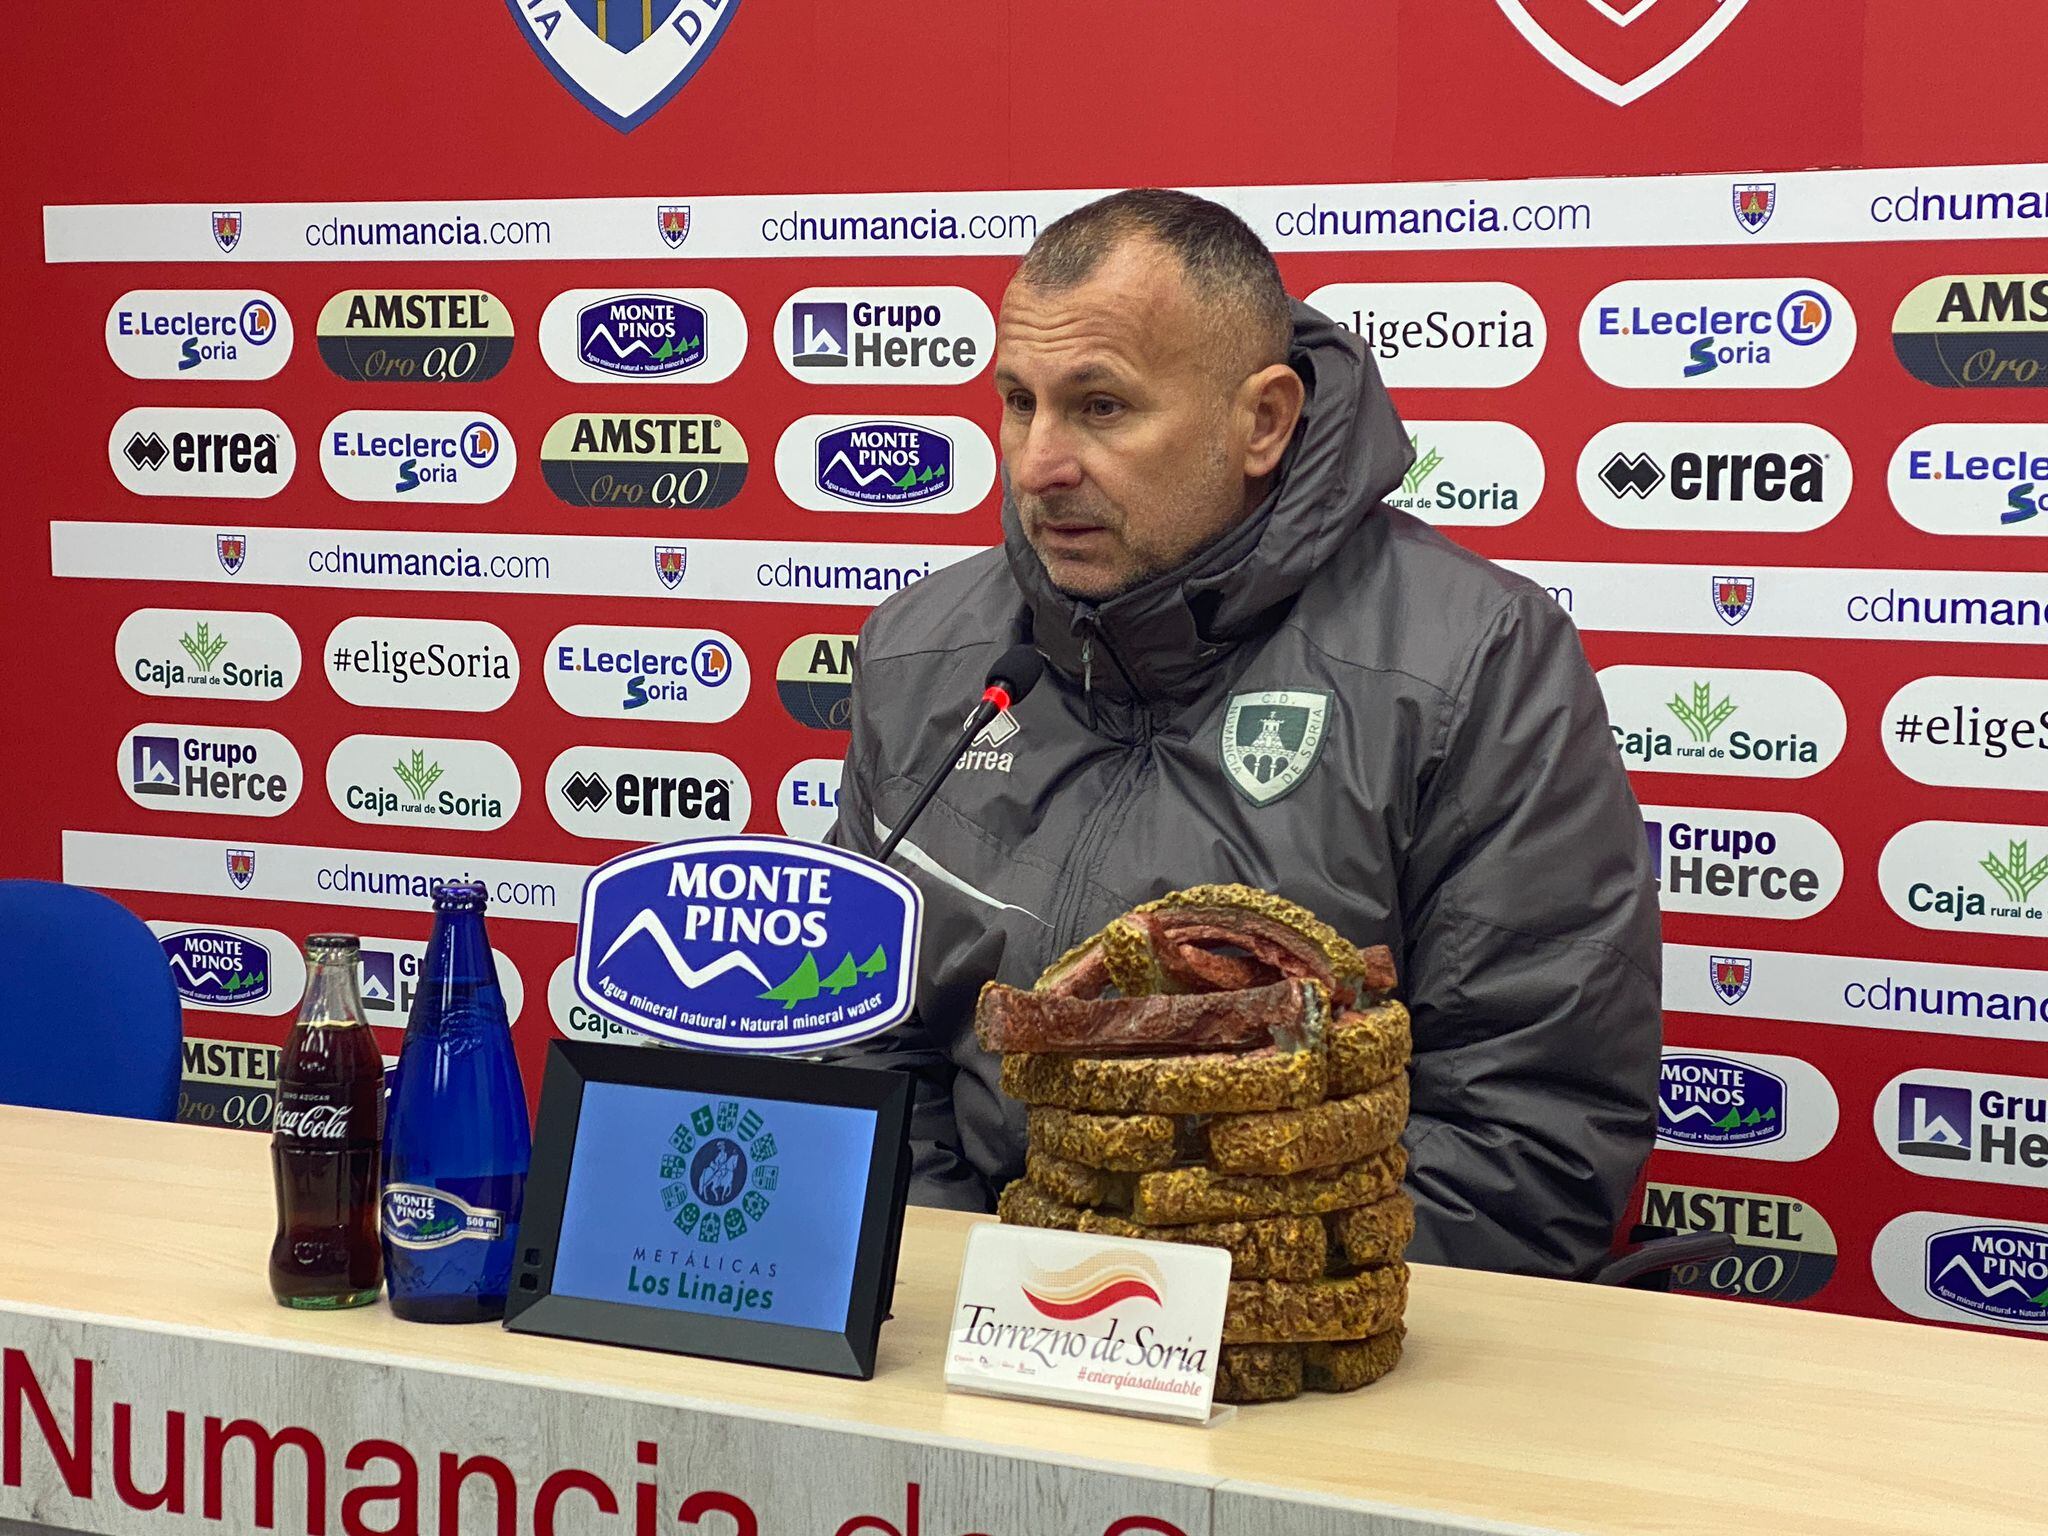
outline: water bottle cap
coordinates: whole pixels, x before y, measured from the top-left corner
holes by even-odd
[[[482,881],[444,883],[435,889],[434,900],[437,911],[483,911],[487,901],[487,888]]]
[[[351,934],[322,933],[309,936],[305,943],[305,950],[308,958],[315,961],[352,960],[357,956],[360,946],[359,937]]]

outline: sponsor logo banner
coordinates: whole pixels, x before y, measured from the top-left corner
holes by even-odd
[[[778,660],[776,675],[778,696],[788,714],[800,724],[819,729],[850,730],[852,676],[857,644],[856,634],[805,634],[790,642]]]
[[[1547,321],[1538,303],[1523,289],[1505,282],[1331,284],[1314,291],[1306,302],[1358,334],[1372,351],[1385,384],[1393,388],[1494,388],[1518,383],[1533,371],[1547,345]]]
[[[514,347],[514,326],[508,309],[494,294],[479,290],[348,290],[335,294],[321,309],[317,329],[319,355],[332,373],[353,382],[474,383],[494,377],[508,362]]]
[[[333,749],[326,764],[326,783],[331,802],[349,819],[367,824],[489,832],[508,823],[521,801],[520,773],[510,754],[493,742],[469,739],[359,734],[343,738]]]
[[[1510,560],[1498,562],[1542,585],[1582,630],[1711,635],[1738,627],[1744,634],[1802,638],[1959,641],[2029,645],[2048,644],[2048,591],[2038,573],[1955,570],[1714,566]]]
[[[1588,441],[1577,462],[1581,500],[1596,517],[1616,528],[1800,533],[1825,526],[1847,506],[1853,482],[1851,460],[1840,442],[1822,428],[1796,423],[1633,422],[1607,427]]]
[[[545,309],[539,328],[540,348],[551,370],[566,381],[600,383],[716,383],[731,376],[745,356],[749,331],[739,304],[717,289],[671,288],[625,291],[583,287],[558,294]]]
[[[995,483],[997,455],[981,427],[957,415],[886,418],[849,415],[810,415],[792,422],[778,441],[775,458],[778,481],[788,499],[811,511],[953,513],[969,510],[986,499]]]
[[[2037,1332],[2048,1329],[2048,1226],[2026,1222],[1917,1210],[1896,1217],[1880,1231],[1872,1249],[1872,1272],[1885,1298],[1906,1315],[1922,1319],[1984,1327]]]
[[[187,408],[137,407],[126,412],[116,421],[108,440],[109,462],[119,483],[137,495],[248,499],[274,496],[290,479],[296,464],[294,439],[284,421],[269,410],[241,407]]]
[[[812,385],[949,384],[970,381],[983,371],[994,354],[995,322],[984,300],[966,288],[934,287],[818,287],[802,289],[785,301],[777,315],[774,333],[778,358],[791,375]]]
[[[813,757],[797,762],[786,772],[778,788],[777,799],[778,821],[787,836],[823,842],[837,818],[843,762],[836,758]]]
[[[1406,421],[1415,458],[1400,487],[1387,497],[1389,504],[1439,526],[1503,526],[1521,520],[1540,498],[1546,479],[1544,459],[1535,441],[1518,427],[1503,421]]]
[[[559,1034],[568,1039],[635,1046],[664,1047],[668,1042],[612,1021],[588,1006],[576,995],[573,980],[575,956],[563,958],[550,975],[547,993],[550,1016]]]
[[[1847,720],[1839,698],[1827,684],[1805,672],[1623,665],[1606,667],[1598,673],[1616,744],[1631,771],[1801,779],[1821,772],[1837,758],[1846,742]]]
[[[120,624],[113,648],[118,671],[133,689],[147,695],[270,701],[287,695],[299,681],[302,659],[299,643],[289,624],[277,615],[262,612],[145,608],[130,613]]]
[[[1673,1290],[1736,1299],[1782,1303],[1808,1300],[1822,1290],[1834,1274],[1839,1258],[1835,1234],[1824,1216],[1806,1201],[1786,1196],[1652,1182],[1646,1187],[1642,1218],[1644,1225],[1677,1233],[1723,1232],[1735,1238],[1735,1253],[1710,1264],[1687,1264],[1672,1270]]]
[[[1856,341],[1856,318],[1846,298],[1831,286],[1809,278],[1738,278],[1685,280],[1629,280],[1609,286],[1594,298],[1581,317],[1580,347],[1588,367],[1603,381],[1623,388],[1662,389],[1810,388],[1833,378],[1848,361]]]
[[[1915,378],[1938,387],[1977,389],[2037,388],[2048,386],[2048,277],[2036,273],[1937,277],[1921,283],[1905,296],[1894,315],[1893,346],[1901,365]]]
[[[746,700],[751,687],[750,667],[744,651],[728,635],[709,629],[661,629],[623,626],[575,625],[559,632],[547,645],[543,673],[549,693],[564,711],[583,717],[714,723],[732,718]]]
[[[376,850],[154,836],[67,830],[62,833],[64,880],[95,888],[432,913],[434,891],[447,882],[482,880],[488,888],[492,918],[573,923],[586,866],[453,855],[429,855]]]
[[[748,601],[869,607],[931,573],[980,552],[977,545],[854,543],[691,539],[686,572],[661,565],[656,541],[616,536],[266,527],[236,531],[234,563],[228,566],[214,528],[156,522],[60,522],[51,523],[52,574],[104,579],[175,580],[370,590],[536,593],[604,597],[677,595],[710,601]]]
[[[1792,813],[1644,804],[1641,808],[1663,910],[1799,920],[1824,910],[1841,890],[1843,858],[1833,835],[1818,820]]]
[[[1906,683],[1888,700],[1880,729],[1886,752],[1897,770],[1922,783],[1941,786],[2048,791],[2048,680],[2020,678],[1932,676]]]
[[[2040,936],[2048,932],[2048,826],[1923,820],[1902,828],[1889,839],[1879,859],[1878,882],[1889,906],[1905,920],[1923,928]]]
[[[1881,958],[1748,949],[1740,958],[1744,985],[1731,999],[1719,990],[1718,977],[1727,956],[1706,946],[1665,944],[1663,1003],[1666,1011],[1909,1031],[1970,1037],[2048,1042],[2048,972]]]
[[[812,1050],[871,1037],[907,1015],[912,1007],[922,900],[917,888],[895,871],[867,859],[818,845],[772,837],[704,838],[626,854],[595,869],[582,891],[575,988],[585,1003],[612,1020],[696,1048],[740,1052]]]
[[[570,747],[556,757],[545,775],[548,807],[558,825],[577,836],[644,843],[743,831],[751,813],[751,789],[740,767],[722,755],[706,752],[587,746]]]
[[[118,750],[116,767],[124,790],[138,804],[151,809],[208,814],[274,817],[295,805],[303,784],[303,771],[297,751],[286,737],[267,729],[154,724],[137,725],[125,735]]]
[[[255,290],[187,290],[139,289],[120,296],[108,313],[104,335],[109,356],[125,374],[138,379],[265,379],[275,376],[288,360],[293,346],[293,327],[286,307],[271,294]]]
[[[292,939],[273,929],[236,925],[199,925],[151,919],[149,927],[158,938],[183,1007],[263,1015],[294,1014],[304,992],[306,973],[299,947]]]
[[[509,431],[494,417],[476,412],[362,411],[343,412],[332,420],[321,436],[320,459],[323,475],[335,492],[353,501],[409,501],[478,504],[496,500],[511,484],[518,458]]]
[[[366,1020],[375,1027],[402,1031],[409,1020],[425,966],[426,941],[366,936],[360,940],[360,988]],[[521,974],[502,952],[493,949],[494,969],[507,1010],[508,1021],[516,1024],[523,1009],[524,992]]]
[[[265,1132],[270,1131],[275,1105],[279,1046],[188,1036],[183,1043],[183,1058],[177,1123],[198,1124]]]
[[[2048,431],[2032,425],[1953,424],[1925,427],[1905,439],[1893,455],[1887,476],[1891,499],[1901,517],[1923,531],[1942,535],[2019,536],[2048,534],[2048,517],[2042,517],[2042,502],[2048,498]]]
[[[731,501],[745,484],[749,467],[748,445],[737,429],[721,417],[704,415],[629,415],[580,413],[557,419],[543,438],[541,457],[543,476],[554,495],[568,505],[607,508],[658,507],[697,511],[715,509]]]
[[[362,707],[424,709],[483,713],[497,710],[514,694],[520,678],[520,663],[516,647],[503,629],[486,621],[358,616],[340,621],[326,638],[324,660],[328,682],[343,700]]]
[[[1839,1103],[1825,1075],[1803,1059],[1779,1055],[1665,1046],[1660,1073],[1656,1144],[1660,1149],[1742,1157],[1778,1162],[1802,1162],[1824,1150],[1833,1139],[1839,1121]]]
[[[1873,1105],[1873,1125],[1880,1147],[1900,1166],[1927,1177],[2048,1189],[2048,1079],[1949,1071],[1929,1068],[1907,1071],[1889,1081]]]

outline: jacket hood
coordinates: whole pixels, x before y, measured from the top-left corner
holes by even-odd
[[[1101,603],[1060,593],[1024,536],[1006,471],[1002,512],[1005,554],[1030,616],[1033,642],[1055,668],[1113,696],[1160,702],[1191,693],[1235,643],[1272,627],[1314,573],[1376,513],[1377,504],[1400,482],[1413,461],[1413,449],[1369,351],[1358,337],[1319,312],[1296,301],[1291,363],[1307,386],[1302,417],[1271,492],[1250,517],[1181,566]]]

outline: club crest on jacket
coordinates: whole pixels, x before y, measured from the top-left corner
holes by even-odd
[[[1302,780],[1316,761],[1325,733],[1330,702],[1329,693],[1309,690],[1273,690],[1235,694],[1228,702],[1221,732],[1221,759],[1230,782],[1254,805],[1263,806],[1282,798]]]

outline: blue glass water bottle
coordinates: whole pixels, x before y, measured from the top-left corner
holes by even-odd
[[[486,888],[480,883],[452,883],[437,889],[435,923],[401,1050],[390,1101],[383,1160],[382,1233],[390,1307],[398,1317],[421,1322],[478,1322],[503,1316],[531,1149],[527,1106],[483,915]]]

